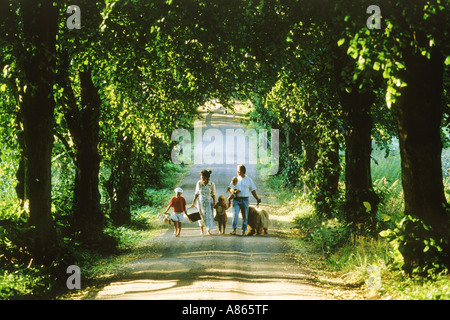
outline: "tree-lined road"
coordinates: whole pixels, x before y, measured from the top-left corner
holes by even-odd
[[[130,262],[122,279],[111,283],[90,297],[97,299],[183,299],[230,300],[281,299],[285,300],[300,299],[331,299],[322,288],[315,286],[307,272],[303,270],[285,254],[285,245],[277,235],[277,226],[271,228],[268,236],[243,237],[229,235],[231,228],[231,209],[228,209],[227,235],[219,235],[217,228],[211,236],[201,235],[197,223],[184,223],[180,238],[173,236],[172,225],[149,246],[148,252],[143,252],[138,259]],[[236,163],[232,164],[192,164],[189,173],[181,184],[188,206],[192,203],[195,184],[199,179],[199,174],[202,169],[212,169],[211,180],[216,183],[217,195],[224,194],[230,180],[236,173]],[[225,134],[225,130],[243,128],[238,120],[234,120],[232,115],[226,115],[221,109],[206,116],[203,129],[216,128]],[[260,196],[264,199],[264,193],[257,175],[256,166],[247,164],[248,173],[255,181]],[[242,231],[239,223],[238,234]],[[239,146],[241,152],[244,146]]]

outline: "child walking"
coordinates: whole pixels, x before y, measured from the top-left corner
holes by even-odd
[[[215,206],[216,211],[216,215],[214,220],[218,222],[219,233],[224,234],[225,234],[226,223],[227,221],[227,216],[226,212],[227,206],[225,201],[225,197],[221,194],[218,198],[218,202]]]
[[[183,190],[179,187],[174,190],[176,194],[176,196],[171,199],[170,203],[165,212],[166,215],[171,206],[172,208],[173,206],[173,213],[171,214],[171,218],[174,222],[174,236],[179,237],[181,232],[183,222],[189,221],[189,219],[185,217],[184,216],[185,213],[187,217],[186,206],[186,202],[185,198],[181,196]]]

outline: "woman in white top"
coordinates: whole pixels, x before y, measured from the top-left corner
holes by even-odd
[[[213,213],[213,208],[215,205],[215,186],[214,182],[210,181],[211,170],[202,170],[200,174],[202,179],[197,182],[195,192],[194,198],[191,207],[194,207],[198,199],[197,207],[201,218],[199,221],[199,225],[201,230],[201,234],[204,234],[204,230],[205,226],[208,234],[211,235],[211,231],[215,228]]]

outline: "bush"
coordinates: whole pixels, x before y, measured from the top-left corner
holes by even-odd
[[[386,230],[380,233],[383,236],[388,238],[391,242],[405,258],[404,268],[407,273],[412,274],[418,274],[422,276],[429,276],[443,272],[447,272],[448,254],[447,250],[448,244],[448,239],[437,236],[434,232],[432,227],[428,226],[420,219],[414,216],[406,215],[395,229],[391,230]]]
[[[378,195],[380,199],[380,204],[378,205],[377,216],[377,229],[380,230],[392,229],[396,227],[403,217],[404,206],[403,195],[401,191],[401,184],[400,180],[395,180],[394,182],[390,182],[384,177],[383,177],[374,181],[373,186],[375,191]]]
[[[302,169],[304,160],[302,156],[295,153],[289,154],[285,151],[282,151],[280,157],[280,165],[281,167],[278,175],[281,179],[284,185],[293,188],[301,186],[305,182],[301,180],[302,174]],[[282,147],[281,150],[288,150]]]
[[[349,229],[344,225],[339,223],[336,219],[332,219],[324,222],[313,231],[310,236],[316,248],[318,248],[328,255],[334,253],[338,249],[345,245],[349,240],[351,238]]]
[[[0,269],[0,300],[21,299],[25,298],[29,299],[43,294],[47,290],[48,276],[43,276],[40,270],[32,268],[19,267],[14,271]]]
[[[332,254],[349,242],[351,238],[350,229],[345,224],[341,223],[336,219],[330,219],[326,221],[321,221],[313,211],[308,214],[304,214],[304,212],[294,218],[294,227],[300,229],[305,235],[304,240],[309,241],[317,251],[318,250],[327,255]]]

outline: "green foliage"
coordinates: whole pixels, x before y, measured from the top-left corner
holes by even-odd
[[[289,211],[293,214],[292,226],[300,230],[301,237],[302,241],[307,241],[313,249],[327,256],[334,254],[338,250],[350,242],[351,238],[351,230],[344,224],[335,218],[331,219],[325,219],[321,216],[317,214],[317,210],[314,200],[309,197],[301,196],[300,198],[298,189],[286,189],[280,177],[275,177],[269,182],[273,185],[279,184],[277,198],[281,205],[291,208],[297,208]]]
[[[397,228],[381,232],[381,235],[387,237],[395,248],[404,256],[409,259],[405,264],[406,272],[410,274],[416,274],[424,276],[431,276],[439,273],[448,271],[446,264],[448,259],[447,254],[445,249],[448,245],[448,239],[443,235],[438,235],[434,232],[432,227],[428,226],[421,220],[415,217],[406,214],[399,224]]]
[[[378,240],[359,238],[356,241],[348,242],[326,258],[327,264],[334,270],[346,274],[346,279],[356,284],[363,285],[369,277],[368,272],[369,268],[375,266],[379,269],[384,281],[386,275],[392,266],[393,261],[388,244],[382,240]]]
[[[373,187],[380,199],[380,203],[378,207],[377,216],[377,232],[388,229],[395,228],[403,217],[404,207],[404,202],[401,181],[401,173],[399,149],[397,142],[389,144],[385,144],[382,149],[374,147],[372,154],[371,169],[373,183]]]
[[[45,274],[45,270],[41,270],[32,268],[25,268],[18,266],[13,270],[4,270],[0,269],[0,300],[19,299],[17,298],[26,299],[31,299],[41,297],[46,291],[46,283],[48,283],[49,276]]]
[[[438,273],[446,269],[444,262],[447,258],[443,252],[443,248],[447,245],[447,240],[441,236],[435,235],[430,227],[426,226],[421,220],[410,216],[403,216],[404,206],[400,178],[400,160],[397,149],[393,147],[389,155],[384,158],[380,152],[375,152],[378,156],[373,160],[377,164],[373,167],[374,187],[381,199],[381,205],[379,209],[379,220],[378,224],[381,236],[386,238],[390,243],[392,257],[396,256],[397,268],[402,269],[403,263],[401,252],[415,258],[411,261],[412,267],[407,269],[409,273],[424,275],[428,277]],[[446,155],[449,149],[444,149],[443,154],[444,185],[447,190],[449,184],[445,177],[445,173],[447,170]]]
[[[0,204],[0,300],[5,300],[21,298],[25,298],[32,299],[44,295],[48,290],[48,282],[51,277],[48,274],[47,269],[34,265],[32,255],[29,249],[30,245],[30,232],[32,229],[26,225],[27,217],[26,213],[17,201],[9,202],[2,200]]]
[[[432,279],[420,277],[412,277],[406,276],[401,273],[390,275],[390,278],[385,280],[381,292],[386,299],[411,300],[448,300],[450,297],[450,288],[449,284],[450,278],[449,274],[442,274],[433,276]]]
[[[380,203],[377,214],[377,230],[383,230],[395,227],[400,221],[403,217],[404,206],[404,202],[401,190],[398,190],[401,188],[399,180],[396,180],[392,183],[388,182],[384,177],[374,181],[374,188],[375,192],[379,195],[380,199]]]
[[[371,202],[363,201],[359,208],[375,223],[369,227],[390,235],[395,252],[410,250],[406,254],[417,258],[415,271],[425,273],[443,269],[443,247],[448,245],[448,236],[436,235],[418,218],[404,217],[399,153],[392,145],[397,131],[396,107],[407,85],[404,77],[412,70],[407,58],[416,54],[428,60],[439,52],[444,67],[443,124],[441,133],[444,145],[448,145],[449,109],[448,79],[449,51],[447,34],[449,1],[433,0],[422,4],[378,1],[382,6],[382,30],[369,30],[365,25],[367,4],[348,0],[326,1],[241,1],[211,0],[193,1],[173,0],[95,1],[79,0],[83,13],[82,30],[69,30],[65,25],[67,0],[56,4],[59,11],[57,44],[53,49],[58,66],[49,72],[56,80],[51,89],[57,107],[47,123],[55,123],[52,159],[52,213],[63,251],[72,245],[79,250],[82,246],[73,229],[74,180],[79,149],[73,130],[73,122],[83,120],[88,103],[83,103],[80,73],[88,69],[101,101],[98,125],[100,141],[93,147],[100,157],[100,189],[103,213],[107,219],[106,235],[99,235],[96,250],[118,243],[122,249],[142,241],[140,231],[152,228],[155,208],[170,192],[167,186],[173,185],[184,169],[170,163],[171,134],[174,129],[188,127],[197,115],[197,107],[209,99],[217,98],[227,107],[231,98],[244,97],[252,103],[251,119],[263,127],[281,130],[279,185],[298,191],[313,207],[314,217],[297,218],[296,223],[309,230],[309,239],[322,251],[330,256],[347,246],[350,231],[342,207],[345,191],[342,152],[345,148],[344,137],[352,128],[346,127],[350,109],[345,107],[343,98],[373,93],[375,98],[369,115],[373,123],[372,135],[378,148],[372,154],[372,184],[381,201],[376,211]],[[26,209],[17,201],[16,182],[22,182],[18,172],[23,147],[21,105],[24,94],[34,89],[23,86],[24,9],[25,2],[3,1],[0,10],[0,194],[0,264],[5,266],[3,280],[12,287],[5,295],[28,295],[30,286],[36,285],[27,266],[31,258]],[[121,188],[127,188],[132,212],[132,224],[120,226],[110,224],[112,203],[116,202]],[[444,150],[442,158],[447,197],[450,197],[448,151]],[[66,258],[86,259],[70,250]],[[353,109],[360,110],[360,100]]]
[[[323,222],[323,223],[316,227],[314,231],[310,235],[311,239],[314,243],[314,246],[321,249],[325,254],[330,255],[343,246],[350,240],[350,229],[345,226],[341,224],[335,219]]]
[[[7,266],[11,264],[18,263],[20,264],[29,262],[32,258],[29,249],[30,244],[29,239],[31,227],[26,226],[26,222],[27,218],[23,211],[17,203],[13,206],[5,206],[2,211],[6,213],[6,214],[2,216],[0,228],[0,266]]]
[[[135,174],[132,191],[130,198],[132,208],[139,210],[138,209],[144,206],[152,206],[159,203],[164,195],[167,196],[171,194],[171,190],[163,189],[167,186],[175,185],[178,180],[178,175],[182,175],[185,169],[181,165],[175,164],[169,161],[164,163],[157,167],[153,168],[148,167],[144,170],[136,169]]]
[[[285,186],[292,187],[297,187],[302,186],[303,183],[306,183],[306,177],[302,177],[303,160],[301,156],[294,153],[289,154],[286,148],[281,147],[280,162],[282,164],[278,174],[278,175],[282,180]]]

